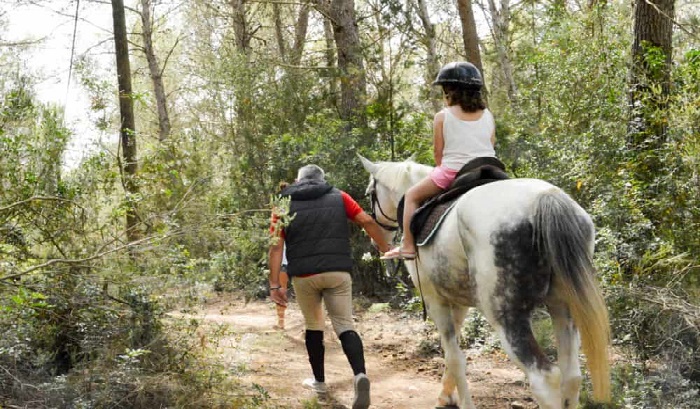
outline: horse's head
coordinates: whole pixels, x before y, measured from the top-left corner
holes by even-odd
[[[377,224],[385,230],[388,241],[391,241],[391,237],[398,228],[397,213],[398,200],[394,200],[394,196],[388,186],[378,181],[375,175],[378,173],[381,163],[374,163],[363,157],[358,155],[364,167],[370,174],[369,182],[365,194],[370,198],[370,214]]]
[[[431,168],[427,166],[418,164],[409,159],[403,162],[372,162],[358,154],[364,168],[370,173],[370,180],[366,192],[371,202],[371,214],[378,224],[387,231],[392,232],[398,228],[397,215],[397,207],[402,197],[408,188],[429,174]]]

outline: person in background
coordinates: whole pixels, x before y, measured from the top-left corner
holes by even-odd
[[[286,249],[283,252],[282,260],[280,269],[279,282],[280,287],[288,288],[288,282],[289,280],[287,272],[287,268]],[[286,304],[275,303],[276,307],[278,321],[276,327],[276,328],[281,329],[285,329],[285,318],[287,306]]]
[[[279,283],[280,287],[288,288],[288,282],[289,280],[287,272],[287,266],[288,264],[286,256],[286,246],[283,251],[279,277]],[[278,321],[277,320],[276,328],[281,329],[285,329],[285,318],[287,306],[286,304],[275,303]],[[285,181],[280,181],[278,188],[278,192],[280,193],[290,184]]]
[[[364,228],[381,252],[388,250],[390,245],[383,238],[382,230],[351,196],[326,182],[324,171],[316,165],[310,164],[299,169],[296,181],[282,191],[282,195],[291,197],[289,213],[294,216],[289,224],[280,229],[275,229],[275,215],[273,215],[273,233],[280,239],[273,242],[269,250],[269,269],[270,297],[279,304],[287,305],[287,293],[280,281],[280,268],[285,246],[288,263],[288,274],[291,278],[297,301],[305,321],[305,344],[313,377],[303,380],[302,385],[320,394],[326,393],[324,362],[325,353],[323,303],[326,308],[334,330],[339,339],[353,372],[354,397],[352,409],[364,409],[370,406],[370,382],[366,372],[362,340],[355,330],[352,315],[352,281],[350,273],[353,267],[350,244],[350,230],[347,219]]]
[[[433,148],[436,165],[430,175],[410,188],[406,193],[404,199],[403,226],[403,236],[401,245],[384,254],[381,259],[402,259],[411,260],[416,258],[416,249],[414,237],[410,229],[411,218],[421,203],[447,189],[451,185],[460,169],[471,160],[481,157],[495,157],[495,122],[492,114],[486,107],[482,94],[483,82],[481,74],[475,66],[468,62],[451,62],[442,67],[433,84],[442,86],[446,107],[435,115],[433,130]]]

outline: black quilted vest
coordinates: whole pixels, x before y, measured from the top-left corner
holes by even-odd
[[[325,182],[303,180],[288,186],[281,195],[291,197],[290,212],[295,217],[285,229],[286,254],[288,261],[288,271],[289,277],[335,271],[342,271],[351,272],[353,265],[349,236],[349,227],[341,192]]]

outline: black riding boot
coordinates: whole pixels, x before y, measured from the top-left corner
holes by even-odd
[[[310,330],[306,330],[305,337],[305,342],[309,359],[315,379],[319,382],[325,382],[324,359],[325,348],[323,342],[323,331]]]
[[[356,332],[351,329],[340,334],[339,338],[341,342],[342,348],[350,364],[355,375],[362,373],[366,373],[362,340]]]

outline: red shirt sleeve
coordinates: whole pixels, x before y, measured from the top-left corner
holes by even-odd
[[[271,218],[271,222],[269,230],[271,236],[275,236],[276,235],[275,228],[277,224],[279,217],[273,211]],[[283,240],[285,237],[285,233],[283,228],[280,233],[280,236]]]
[[[364,210],[361,207],[350,195],[343,191],[341,191],[341,196],[342,196],[347,218],[353,220],[353,219]]]

